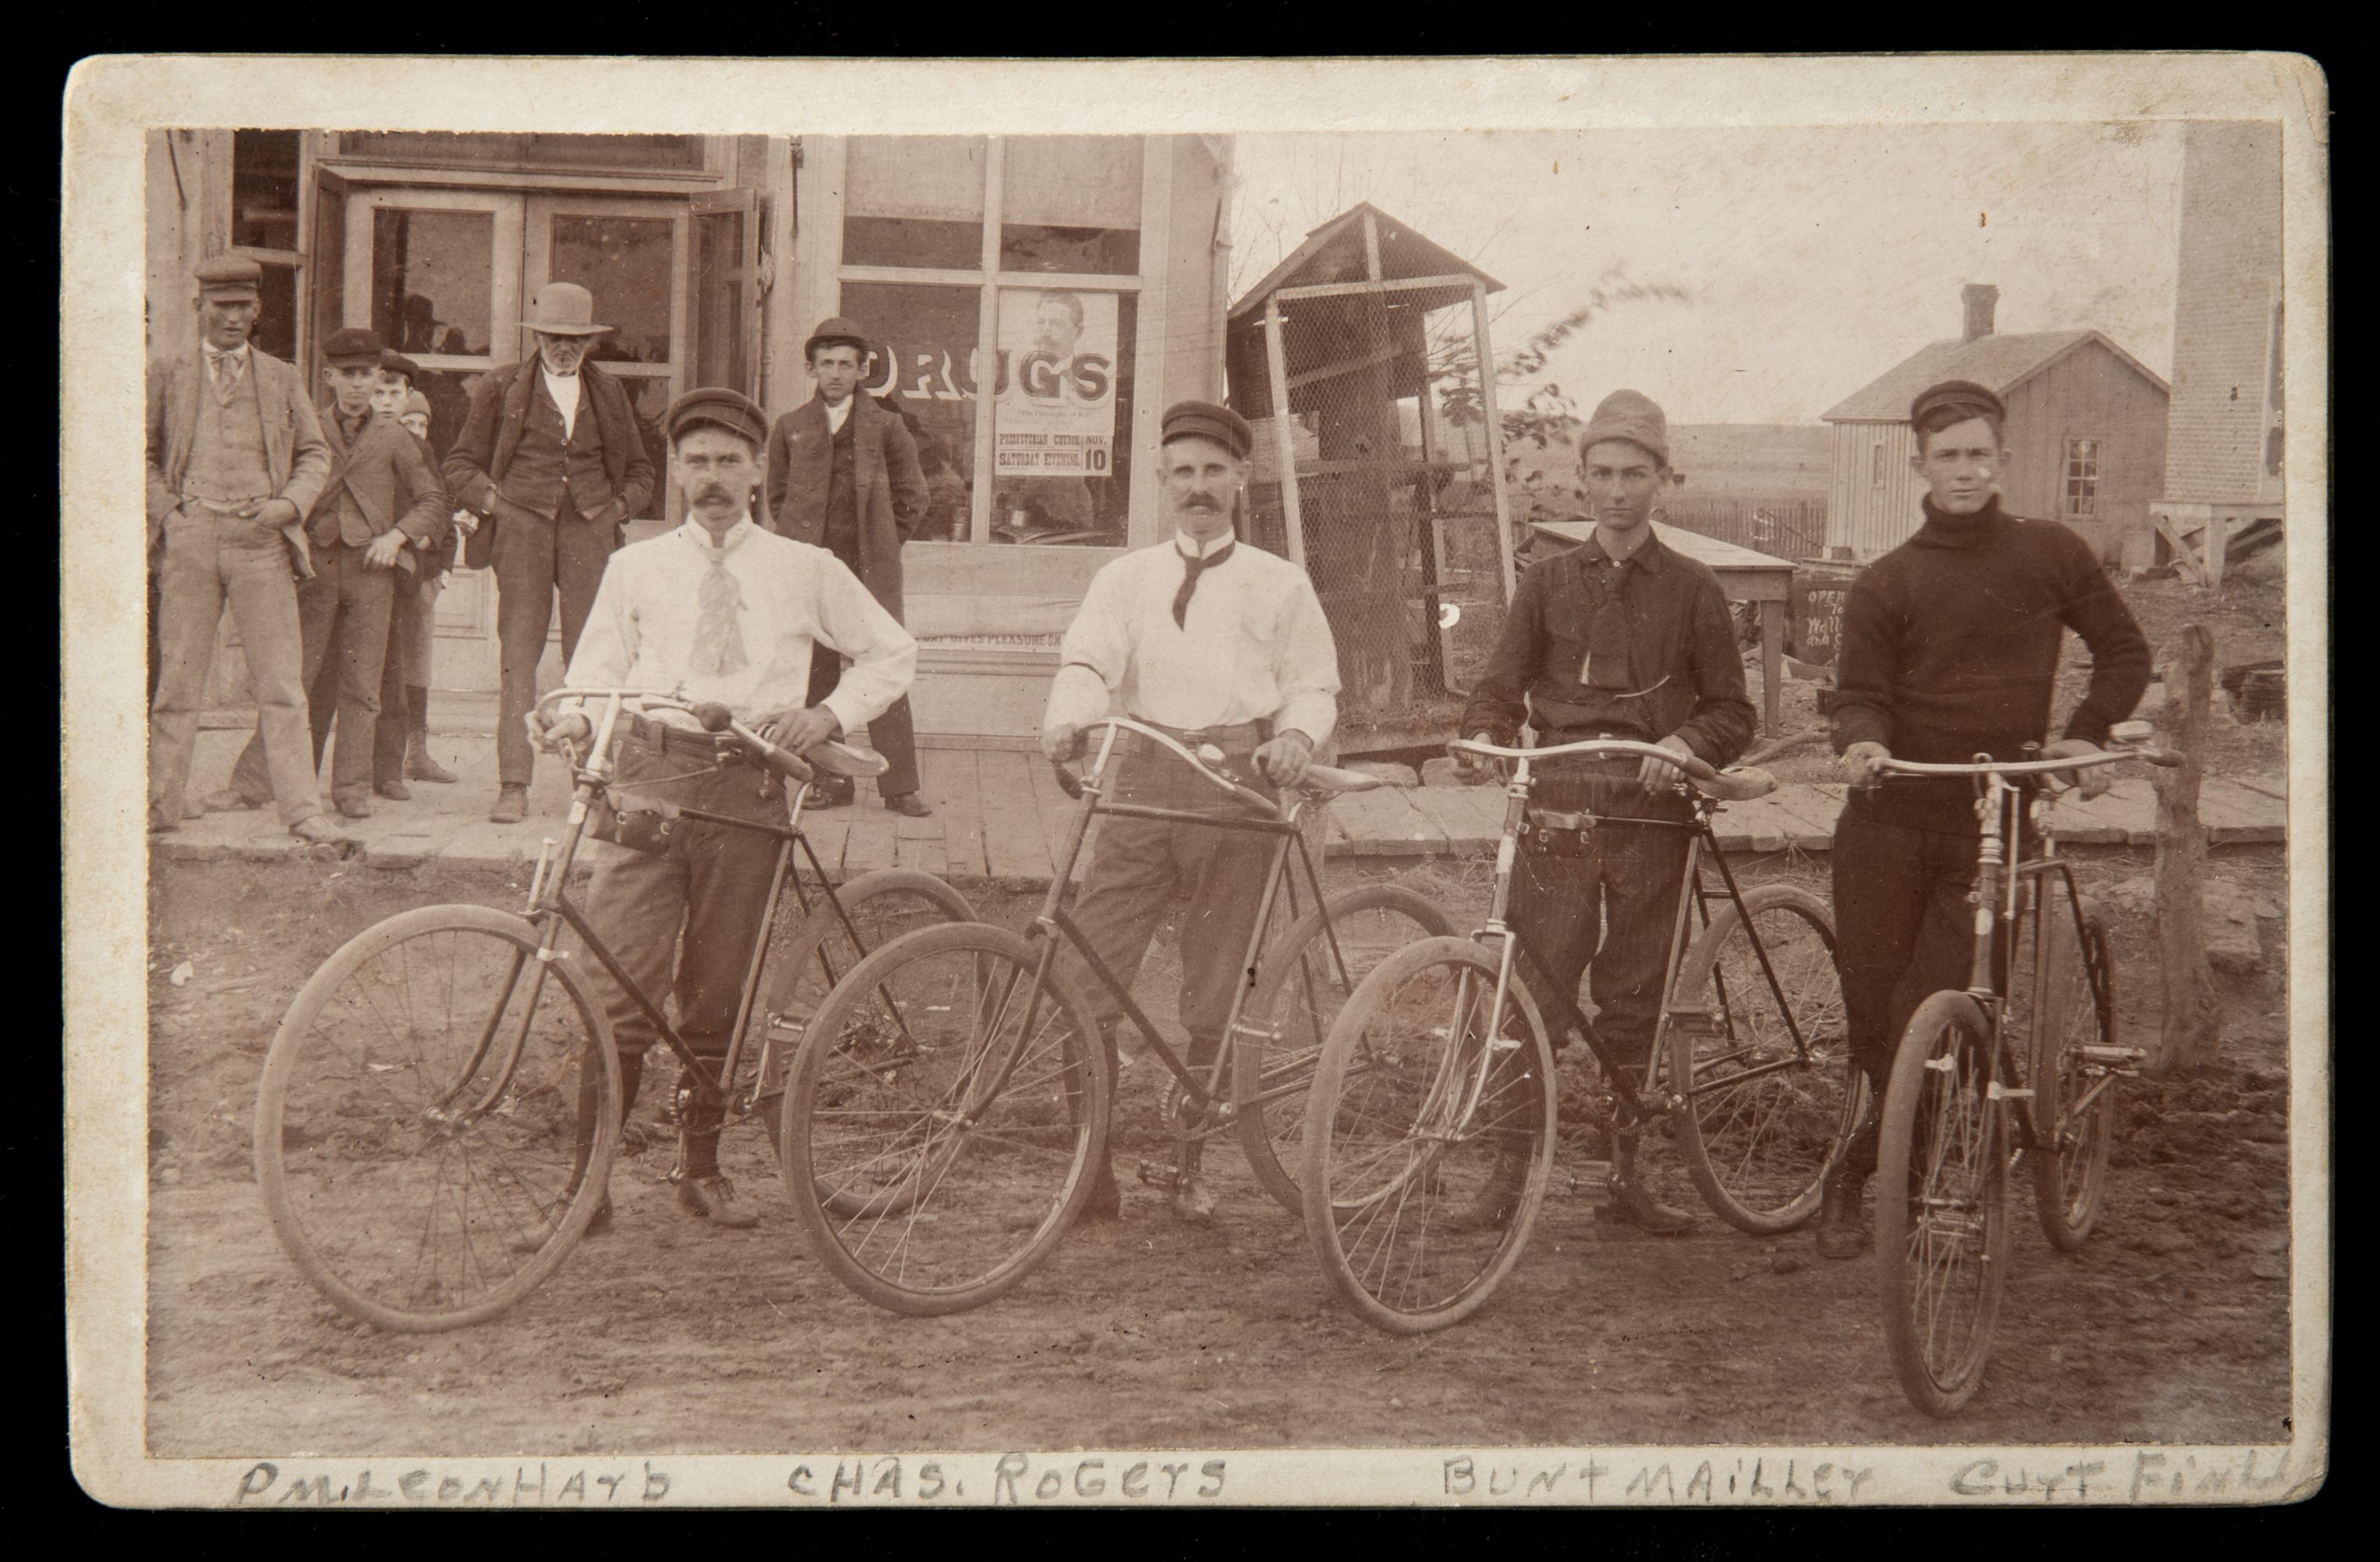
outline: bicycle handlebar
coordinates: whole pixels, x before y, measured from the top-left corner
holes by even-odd
[[[1246,787],[1217,767],[1222,757],[1218,750],[1212,761],[1206,758],[1209,744],[1195,752],[1165,732],[1129,717],[1111,716],[1090,724],[1084,730],[1103,726],[1121,732],[1138,732],[1175,754],[1210,783],[1250,806],[1278,819],[1287,817],[1280,803]],[[1382,785],[1378,777],[1364,773],[1310,763],[1296,784],[1296,789],[1316,794],[1364,791]],[[1065,762],[1052,760],[1051,764],[1060,786],[1069,798],[1079,800],[1083,793],[1082,776]]]
[[[2004,763],[1985,759],[1963,763],[1923,763],[1887,758],[1875,763],[1878,774],[1914,776],[1936,775],[2054,775],[2098,766],[2124,760],[2138,759],[2161,767],[2175,767],[2183,763],[2182,755],[2168,750],[2126,747],[2103,750],[2093,754]]]
[[[799,754],[771,742],[736,719],[728,706],[715,702],[692,702],[677,692],[625,689],[565,688],[552,690],[538,701],[528,718],[535,738],[552,723],[552,707],[564,699],[600,700],[616,710],[634,706],[637,712],[678,711],[692,716],[704,732],[732,734],[757,763],[792,783],[808,783],[820,771],[843,777],[873,777],[889,770],[889,761],[872,750],[830,738]]]
[[[1572,757],[1612,759],[1652,758],[1682,770],[1706,794],[1722,800],[1749,801],[1775,790],[1776,783],[1768,774],[1753,767],[1733,767],[1723,771],[1693,754],[1682,754],[1657,744],[1636,740],[1600,738],[1532,749],[1503,747],[1459,738],[1448,742],[1449,754],[1470,754],[1499,759],[1537,761]]]

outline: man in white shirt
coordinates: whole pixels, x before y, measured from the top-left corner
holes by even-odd
[[[1236,412],[1191,400],[1169,407],[1162,420],[1161,479],[1175,536],[1101,568],[1067,634],[1043,719],[1043,751],[1058,761],[1080,750],[1084,727],[1117,709],[1192,746],[1214,743],[1239,774],[1282,787],[1294,784],[1334,726],[1340,680],[1333,638],[1312,584],[1299,567],[1233,539],[1232,521],[1254,433]],[[1103,821],[1075,916],[1101,960],[1129,987],[1158,924],[1184,885],[1193,896],[1183,923],[1181,1014],[1194,1069],[1214,1058],[1235,990],[1272,843],[1261,835],[1112,816]],[[1107,795],[1111,800],[1229,817],[1247,812],[1148,739],[1126,734]],[[1211,1219],[1215,1204],[1192,1163],[1180,1168],[1171,1202],[1177,1215],[1197,1223]],[[1070,973],[1093,1000],[1111,1061],[1117,1006],[1106,988],[1070,955]],[[1111,1215],[1120,1208],[1111,1169],[1102,1166],[1088,1213]]]
[[[671,477],[685,496],[689,519],[677,530],[622,549],[604,575],[566,676],[570,686],[675,691],[693,701],[720,702],[772,743],[800,752],[868,722],[907,691],[917,659],[916,642],[831,553],[768,532],[748,515],[768,422],[759,407],[734,390],[713,387],[683,395],[666,413]],[[773,867],[771,842],[750,832],[682,817],[650,850],[596,841],[587,917],[625,970],[648,995],[676,993],[679,1031],[694,1053],[714,1066],[726,1055]],[[782,825],[787,810],[779,781],[680,712],[623,719],[615,786],[626,809],[662,803]],[[722,1107],[680,1080],[680,1151],[674,1177],[686,1208],[726,1226],[756,1225],[716,1163]],[[624,1108],[632,1107],[655,1027],[595,961],[584,970],[606,1005],[623,1068]],[[820,704],[805,708],[812,656],[830,653],[853,662]],[[587,714],[565,710],[544,735],[548,744],[591,735]]]

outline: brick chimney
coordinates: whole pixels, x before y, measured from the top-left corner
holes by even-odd
[[[1963,342],[1971,342],[1993,334],[1998,288],[1992,285],[1967,284],[1961,288],[1964,311]]]

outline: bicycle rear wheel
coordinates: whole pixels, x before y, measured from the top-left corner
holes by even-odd
[[[1912,1403],[1939,1417],[1957,1412],[1980,1387],[2007,1275],[2009,1251],[2006,1113],[1998,1094],[1992,1033],[1980,1007],[1964,994],[1937,993],[1919,1007],[1903,1032],[1884,1098],[1876,1184],[1876,1250],[1886,1332],[1899,1376]]]
[[[389,1330],[431,1331],[480,1323],[509,1307],[557,1268],[600,1204],[619,1138],[620,1078],[607,1022],[566,962],[537,960],[538,931],[524,919],[481,906],[426,907],[375,924],[337,951],[301,989],[271,1043],[260,1088],[255,1131],[256,1173],[274,1234],[298,1268],[346,1312]]]
[[[1551,1055],[1536,1008],[1518,981],[1508,991],[1500,1023],[1492,1015],[1498,965],[1475,943],[1441,936],[1407,946],[1376,967],[1342,1010],[1322,1050],[1307,1105],[1302,1181],[1307,1229],[1331,1286],[1363,1318],[1388,1332],[1410,1335],[1446,1327],[1468,1316],[1486,1301],[1524,1250],[1549,1179],[1556,1113]]]
[[[1702,1198],[1730,1225],[1759,1236],[1790,1230],[1808,1220],[1819,1205],[1824,1174],[1865,1108],[1865,1079],[1851,1064],[1829,910],[1819,897],[1790,885],[1767,885],[1746,891],[1741,913],[1732,903],[1720,909],[1682,961],[1679,1007],[1694,1012],[1670,1016],[1670,1082],[1688,1103],[1677,1118],[1680,1152]]]
[[[884,1309],[916,1316],[953,1312],[988,1303],[1020,1283],[1049,1253],[1084,1204],[1103,1155],[1111,1084],[1091,1012],[1073,991],[1036,983],[1040,949],[1015,934],[982,923],[923,927],[876,951],[844,976],[817,1016],[795,1057],[780,1135],[793,1206],[821,1261],[850,1288]]]
[[[2115,1046],[2113,971],[2104,919],[2087,901],[2071,909],[2062,897],[2045,896],[2046,904],[2034,920],[2038,938],[2029,938],[2037,966],[2030,1033],[2034,1132],[2028,1153],[2039,1220],[2050,1243],[2063,1252],[2082,1249],[2100,1213],[2112,1142],[2117,1074],[2114,1065],[2091,1058],[2089,1048]],[[2028,991],[2012,978],[2010,994]]]
[[[1378,883],[1342,891],[1299,920],[1267,958],[1267,969],[1248,1005],[1232,1058],[1237,1136],[1257,1181],[1293,1214],[1303,1214],[1303,1198],[1293,1172],[1300,1165],[1306,1103],[1317,1060],[1333,1021],[1361,981],[1386,958],[1421,939],[1452,935],[1454,926],[1435,902],[1402,885]]]

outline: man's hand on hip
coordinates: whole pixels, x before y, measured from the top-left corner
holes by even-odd
[[[1257,749],[1253,757],[1258,773],[1278,788],[1285,789],[1295,785],[1309,766],[1313,752],[1313,741],[1302,731],[1292,728],[1284,730]]]
[[[1647,756],[1642,762],[1637,782],[1641,789],[1651,792],[1676,785],[1683,775],[1681,768],[1662,759]],[[1655,746],[1690,759],[1696,757],[1690,745],[1674,733],[1658,740]]]
[[[2082,799],[2087,800],[2104,794],[2113,783],[2111,768],[2104,765],[2082,770],[2054,773],[2060,781],[2079,787]],[[2080,757],[2105,751],[2097,745],[2082,738],[2065,738],[2050,744],[2041,751],[2044,758]]]
[[[750,726],[764,739],[798,755],[821,743],[840,738],[844,729],[838,717],[824,706],[782,710],[764,714]]]
[[[1886,745],[1872,740],[1851,744],[1841,756],[1840,763],[1845,779],[1853,789],[1866,789],[1877,785],[1881,777],[1876,766],[1881,762],[1892,757]]]
[[[285,498],[275,497],[257,502],[253,506],[243,506],[239,512],[252,519],[262,529],[277,530],[300,519],[298,508],[294,503]]]
[[[1082,730],[1078,724],[1061,722],[1045,727],[1041,738],[1041,748],[1046,757],[1055,763],[1064,763],[1077,757],[1082,750]]]

